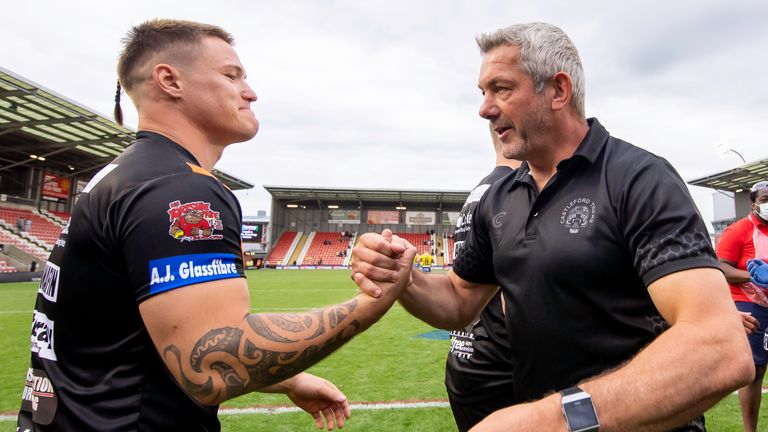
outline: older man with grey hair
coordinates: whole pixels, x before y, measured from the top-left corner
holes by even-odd
[[[464,327],[474,318],[500,285],[509,302],[508,325],[514,369],[515,405],[496,411],[476,426],[472,431],[704,431],[702,413],[725,395],[749,382],[754,372],[747,341],[702,220],[681,178],[666,160],[610,135],[596,118],[585,118],[583,70],[577,49],[565,33],[551,24],[517,24],[477,38],[483,56],[478,85],[483,96],[479,114],[489,121],[502,143],[504,157],[525,161],[516,173],[490,186],[474,210],[472,228],[451,272],[441,275],[412,272],[407,288],[398,299],[412,314],[437,327],[451,329]],[[386,231],[382,235],[365,234],[354,251],[353,279],[367,292],[372,294],[397,267],[396,257],[413,246]]]

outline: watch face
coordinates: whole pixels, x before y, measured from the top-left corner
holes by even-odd
[[[574,432],[586,429],[586,431],[599,425],[594,408],[589,397],[566,403],[563,406],[570,430]]]

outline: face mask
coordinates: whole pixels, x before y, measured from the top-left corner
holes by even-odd
[[[768,220],[768,203],[765,203],[757,205],[756,211],[758,215],[762,217],[764,220]]]

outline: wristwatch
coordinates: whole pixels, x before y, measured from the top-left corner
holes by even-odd
[[[571,387],[560,392],[562,397],[561,402],[562,409],[569,432],[598,432],[600,424],[590,395],[578,387]]]

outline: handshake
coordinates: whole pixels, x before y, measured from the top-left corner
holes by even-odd
[[[362,235],[357,245],[352,249],[352,279],[358,286],[362,292],[376,298],[383,296],[397,298],[400,294],[412,281],[411,271],[413,262],[417,249],[407,241],[393,234],[390,229],[385,229],[381,234],[369,233]]]
[[[763,260],[759,259],[753,259],[748,261],[747,266],[747,270],[749,273],[751,278],[751,282],[763,288],[768,289],[768,265]]]

